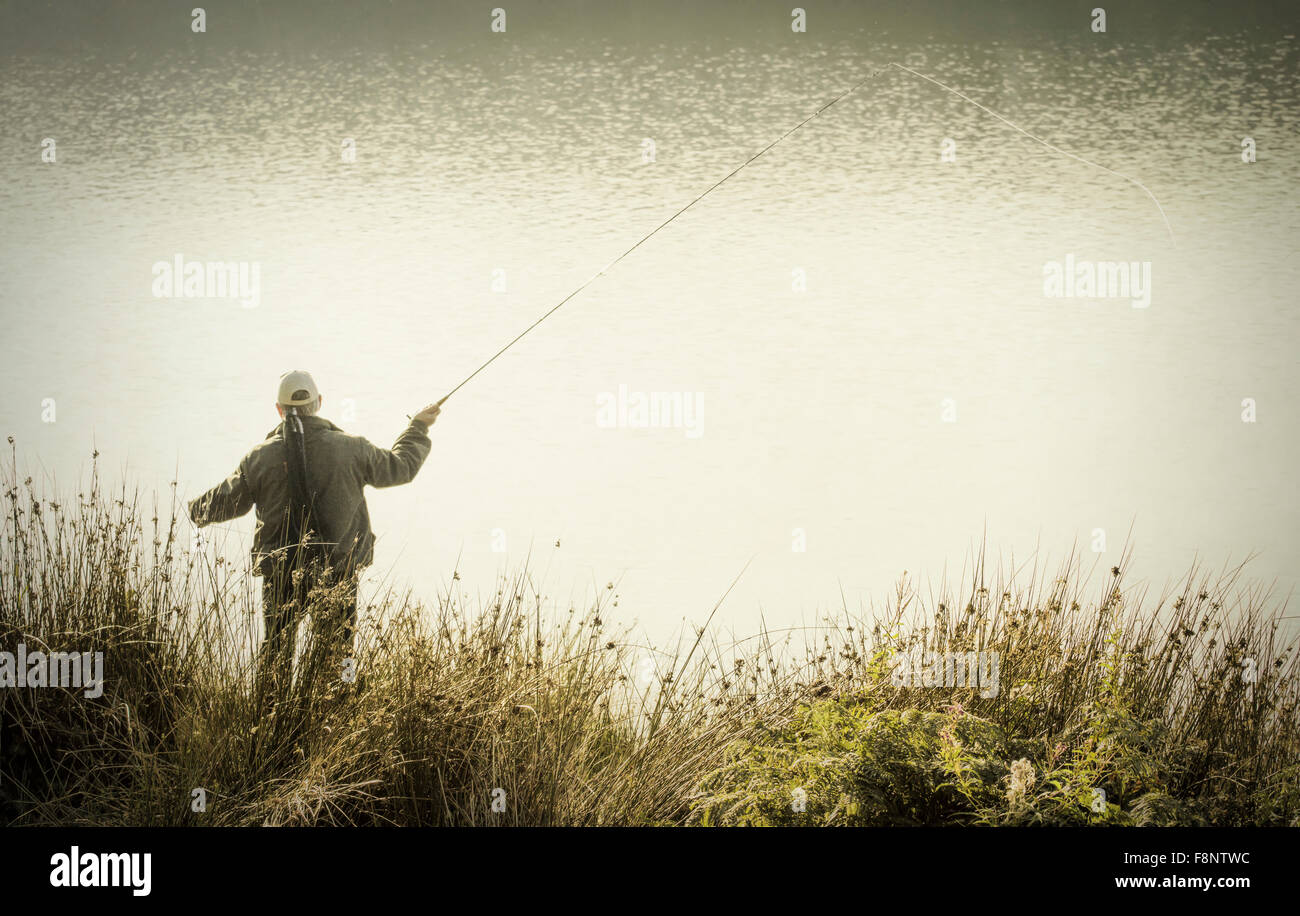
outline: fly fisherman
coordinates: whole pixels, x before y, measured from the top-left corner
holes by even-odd
[[[313,597],[313,645],[322,651],[350,653],[356,621],[357,581],[361,568],[372,562],[374,539],[364,495],[364,486],[389,487],[411,482],[432,449],[427,432],[440,413],[439,405],[429,405],[416,414],[390,450],[379,448],[361,437],[347,434],[317,413],[324,401],[309,373],[296,369],[281,376],[275,407],[283,421],[243,458],[236,471],[222,483],[188,504],[189,517],[199,527],[236,519],[255,507],[257,520],[252,549],[255,574],[262,576],[265,634],[259,667],[265,673],[267,662],[292,659],[299,614],[306,608],[313,585],[327,590],[323,602],[319,592]]]

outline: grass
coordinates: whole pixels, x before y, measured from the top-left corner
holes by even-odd
[[[610,626],[612,589],[581,610],[551,607],[525,572],[499,582],[493,600],[471,609],[451,590],[427,606],[390,592],[365,607],[350,669],[304,648],[294,682],[266,696],[253,690],[253,649],[260,634],[260,614],[246,572],[193,547],[177,504],[147,507],[125,487],[105,493],[96,473],[75,500],[50,499],[17,477],[14,461],[5,472],[0,570],[0,650],[103,651],[104,695],[92,700],[73,687],[0,688],[0,824],[178,825],[1248,824],[1300,824],[1300,684],[1294,643],[1282,644],[1284,605],[1233,568],[1215,576],[1192,570],[1158,600],[1125,583],[1121,566],[1092,585],[1072,557],[1056,575],[974,566],[968,582],[927,596],[905,581],[880,606],[855,615],[845,609],[822,625],[722,645],[707,626],[668,652],[652,650]],[[899,684],[896,665],[911,652],[982,652],[997,659],[997,690]]]

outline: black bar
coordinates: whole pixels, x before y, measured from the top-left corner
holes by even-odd
[[[52,858],[59,854],[150,853],[148,899],[216,905],[231,904],[377,902],[376,896],[427,900],[433,908],[463,896],[494,906],[511,897],[536,903],[578,896],[621,910],[632,899],[675,909],[710,887],[721,905],[756,896],[767,904],[779,897],[811,904],[827,891],[848,892],[868,907],[899,894],[928,906],[948,899],[972,903],[973,892],[1000,903],[1033,893],[1052,892],[1056,901],[1125,898],[1157,900],[1196,895],[1226,905],[1258,890],[1274,895],[1293,890],[1300,831],[1278,828],[1045,828],[710,829],[706,828],[296,828],[10,828],[0,832],[5,889],[11,902],[37,897],[142,901],[130,887],[52,887]],[[1178,879],[1246,879],[1249,886],[1162,886]],[[1156,887],[1119,887],[1116,880],[1154,878]]]

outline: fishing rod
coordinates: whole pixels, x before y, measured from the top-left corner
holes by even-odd
[[[688,210],[771,149],[837,103],[853,93],[893,65],[887,65],[870,73],[855,85],[823,105],[802,121],[791,128],[684,206],[607,264],[521,332],[445,395],[435,403],[438,408],[464,386],[520,340],[588,286]]]

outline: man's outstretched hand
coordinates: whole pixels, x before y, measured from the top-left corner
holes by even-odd
[[[431,427],[440,413],[440,406],[437,404],[430,404],[421,410],[411,418],[422,423]]]

